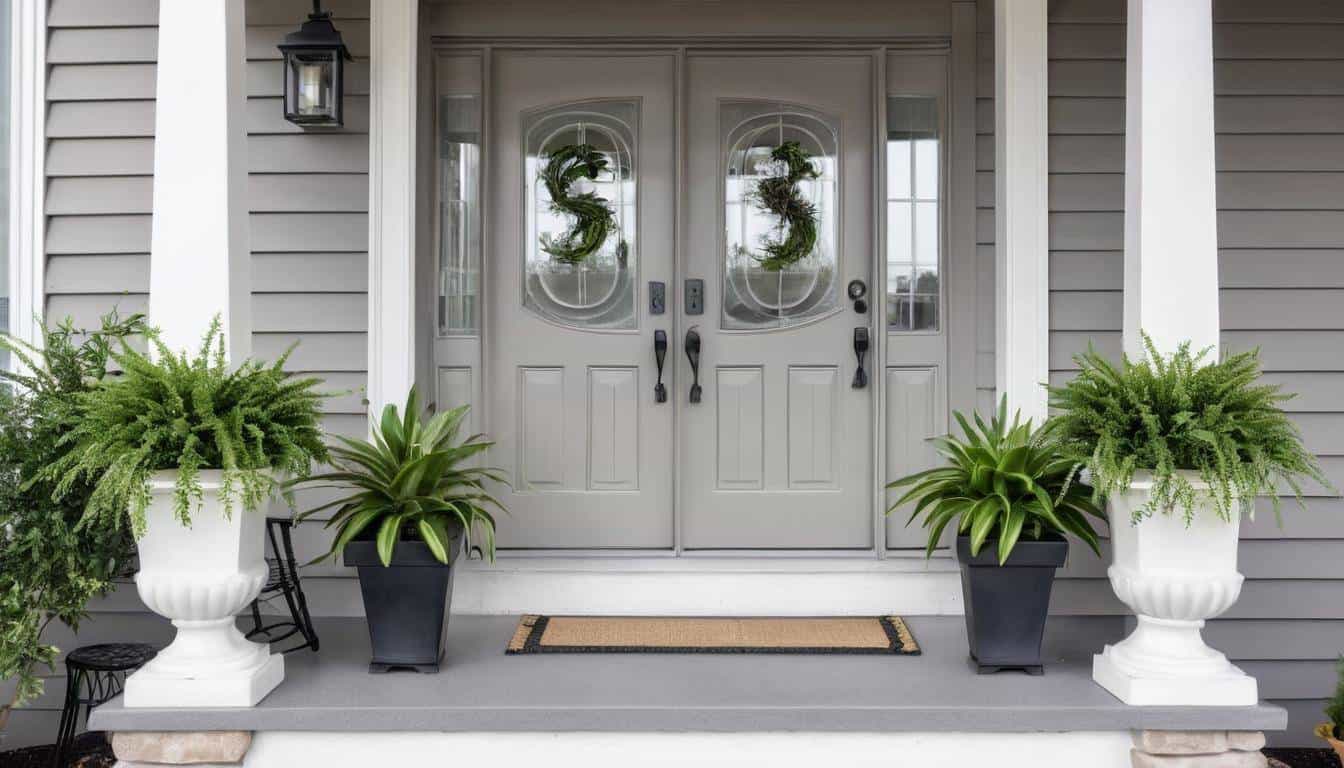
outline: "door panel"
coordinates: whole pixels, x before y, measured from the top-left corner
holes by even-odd
[[[487,324],[485,328],[489,430],[498,443],[490,461],[508,471],[514,487],[498,489],[509,514],[499,516],[499,545],[517,548],[670,548],[673,544],[672,481],[673,406],[654,402],[653,330],[669,328],[667,317],[650,315],[644,286],[651,280],[670,282],[673,276],[674,106],[675,59],[669,55],[579,55],[501,52],[492,61],[490,183],[486,222]],[[554,210],[541,172],[560,147],[595,146],[607,163],[595,182],[579,179],[570,194],[591,192],[610,202],[614,220],[599,251],[572,265],[556,256],[575,218]]]
[[[701,376],[705,383],[703,403],[688,403],[686,391],[680,392],[682,545],[688,549],[811,548],[873,548],[873,387],[853,389],[855,328],[869,329],[871,315],[855,313],[843,292],[852,278],[872,283],[873,207],[873,59],[860,55],[703,55],[688,60],[686,277],[705,281],[704,313],[683,317],[683,328],[695,327],[702,339]],[[753,192],[762,177],[777,175],[780,165],[769,165],[771,149],[796,140],[808,154],[818,178],[801,181],[796,188],[815,209],[816,241],[808,257],[775,271],[760,264],[769,242],[783,242],[790,231],[759,211]],[[685,356],[681,356],[683,374],[690,374]]]

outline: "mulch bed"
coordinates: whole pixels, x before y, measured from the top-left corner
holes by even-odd
[[[102,733],[94,732],[76,735],[71,751],[70,768],[112,768],[117,763],[110,746]],[[0,768],[51,768],[55,745],[45,745],[0,752]]]
[[[1273,760],[1277,760],[1289,768],[1341,768],[1341,763],[1332,749],[1299,748],[1286,749],[1282,748],[1266,748],[1263,753]]]

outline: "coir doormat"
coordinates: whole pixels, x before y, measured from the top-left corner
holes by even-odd
[[[668,653],[873,654],[919,655],[920,648],[903,620],[899,616],[798,618],[776,617],[606,617],[524,615],[507,649],[507,654],[552,653]]]

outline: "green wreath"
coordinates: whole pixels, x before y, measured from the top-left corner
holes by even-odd
[[[598,150],[587,143],[566,145],[550,153],[539,175],[551,197],[551,211],[573,217],[574,224],[562,236],[541,235],[541,249],[560,262],[572,265],[582,263],[601,248],[616,225],[615,214],[608,201],[593,192],[570,194],[570,186],[581,177],[595,181],[608,165],[608,159]],[[625,245],[624,240],[617,247],[618,258],[624,261]]]
[[[774,149],[770,156],[775,165],[782,165],[777,174],[758,181],[754,195],[755,201],[761,209],[778,217],[788,228],[788,235],[782,240],[765,238],[762,245],[764,256],[751,255],[765,271],[779,271],[807,257],[816,245],[818,237],[816,206],[801,196],[798,186],[801,181],[820,178],[820,173],[812,163],[810,154],[796,141],[787,141]]]

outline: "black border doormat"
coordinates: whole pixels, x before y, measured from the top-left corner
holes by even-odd
[[[557,653],[696,653],[763,654],[863,654],[920,655],[920,647],[900,616],[862,617],[624,617],[525,615],[506,649],[508,654]]]

